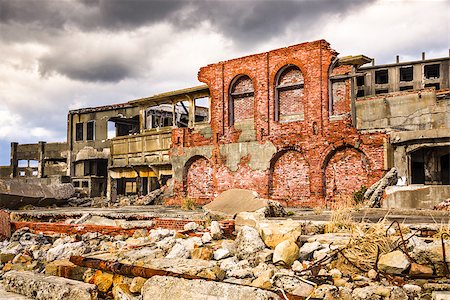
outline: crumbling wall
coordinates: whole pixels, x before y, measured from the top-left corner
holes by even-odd
[[[385,168],[384,157],[384,145],[386,136],[382,133],[360,134],[352,125],[350,114],[350,99],[349,78],[345,82],[345,91],[339,91],[341,98],[335,108],[337,113],[344,114],[341,118],[330,118],[329,99],[329,68],[336,55],[325,41],[310,42],[210,65],[202,68],[199,73],[199,80],[208,84],[211,95],[211,145],[206,147],[205,140],[192,130],[173,131],[171,155],[174,172],[174,189],[177,195],[186,195],[187,187],[183,184],[182,175],[186,170],[186,163],[192,156],[201,155],[207,158],[213,171],[213,181],[214,195],[231,188],[243,188],[255,190],[263,197],[271,197],[292,206],[322,206],[334,197],[335,193],[327,193],[327,175],[332,174],[343,177],[350,173],[352,181],[337,181],[338,191],[350,195],[362,185],[369,185],[381,177]],[[277,120],[275,114],[276,88],[279,84],[278,79],[281,70],[292,64],[300,69],[304,82],[302,91],[303,110],[304,118]],[[248,124],[230,124],[229,110],[230,96],[229,90],[235,79],[243,74],[251,78],[254,89],[254,100],[253,121]],[[348,66],[333,69],[334,75],[347,74],[350,70]],[[330,173],[330,164],[337,166],[337,173]],[[197,180],[201,181],[205,178],[198,172]],[[341,154],[340,149],[346,149]]]

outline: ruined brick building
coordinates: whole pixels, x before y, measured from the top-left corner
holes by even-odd
[[[106,195],[113,200],[119,194],[145,194],[172,179],[175,196],[167,203],[180,203],[185,196],[204,204],[222,191],[232,188],[253,189],[264,197],[279,200],[285,205],[311,207],[337,205],[356,191],[377,181],[386,171],[395,166],[401,179],[397,187],[392,187],[384,206],[428,207],[437,201],[450,197],[449,167],[450,127],[449,57],[383,65],[362,66],[374,61],[364,55],[339,57],[326,41],[320,40],[208,65],[200,69],[198,78],[204,85],[130,101],[124,104],[70,111],[68,118],[68,137],[64,163],[60,159],[42,154],[40,162],[56,161],[66,164],[59,174],[69,176],[79,192],[89,196]],[[21,176],[17,164],[21,145],[13,144],[11,166],[2,168],[2,175]],[[43,169],[35,175],[42,177],[49,175]]]

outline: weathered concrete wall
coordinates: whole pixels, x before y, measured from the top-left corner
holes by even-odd
[[[400,92],[358,100],[356,104],[357,112],[357,128],[361,130],[384,129],[388,128],[410,130],[420,130],[444,128],[450,128],[450,101],[447,99],[437,100],[435,90],[431,89],[427,89],[419,91]]]
[[[316,41],[214,64],[201,68],[199,75],[199,80],[208,84],[211,95],[211,122],[212,138],[208,139],[192,130],[173,130],[171,155],[174,172],[174,187],[178,195],[185,195],[187,189],[183,175],[189,171],[186,162],[198,156],[205,157],[212,171],[212,180],[201,172],[197,172],[197,180],[211,182],[215,195],[230,188],[243,188],[255,190],[264,197],[270,197],[283,201],[288,205],[311,206],[323,205],[334,198],[338,192],[349,194],[363,185],[368,186],[380,178],[384,169],[384,149],[385,135],[380,133],[360,134],[352,126],[350,116],[350,98],[349,79],[345,80],[342,88],[335,93],[339,95],[334,104],[335,113],[341,118],[330,117],[328,90],[329,67],[337,55],[325,41]],[[299,67],[305,84],[293,97],[303,106],[303,118],[284,119],[275,117],[276,86],[279,72],[290,64]],[[253,119],[242,122],[229,123],[230,86],[242,75],[248,76],[252,82],[254,93]],[[342,66],[333,71],[335,75],[348,74],[352,68],[348,66]],[[330,178],[340,179],[352,173],[352,181],[339,181]],[[331,186],[327,192],[327,182],[336,182],[338,189]],[[350,159],[342,159],[347,152],[351,154]],[[295,114],[299,113],[300,106],[295,108]],[[287,100],[281,96],[282,105]]]
[[[382,207],[387,208],[406,208],[429,209],[433,208],[436,205],[446,199],[450,198],[450,185],[412,185],[410,186],[398,186],[390,187],[386,190],[387,198],[383,200]]]

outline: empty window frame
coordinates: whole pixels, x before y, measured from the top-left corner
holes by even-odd
[[[413,67],[411,66],[407,66],[409,67],[400,67],[399,71],[400,77],[400,81],[406,82],[413,81]]]
[[[356,82],[358,87],[366,85],[365,84],[365,77],[364,75],[362,76],[357,76],[356,78]]]
[[[252,81],[250,77],[246,75],[240,75],[234,79],[231,83],[230,87],[229,100],[229,123],[231,127],[235,122],[239,122],[250,119],[254,118],[254,92],[253,85]]]
[[[413,86],[402,86],[398,89],[401,91],[413,90]]]
[[[389,81],[388,71],[387,69],[385,70],[379,70],[375,71],[375,84],[387,84]]]
[[[304,77],[299,67],[292,65],[287,65],[278,72],[276,80],[275,95],[275,121],[280,121],[285,116],[300,116],[301,119],[304,113],[303,110],[304,82]]]
[[[84,123],[76,123],[76,128],[75,132],[76,130],[75,139],[77,141],[82,141],[83,139]]]
[[[363,90],[358,90],[357,93],[356,97],[364,97],[365,95],[365,91]]]
[[[176,126],[180,128],[188,127],[189,125],[189,118],[190,102],[188,101],[181,101],[176,103],[175,108],[175,116]]]
[[[425,84],[424,87],[427,88],[433,87],[437,90],[441,89],[440,88],[440,84],[438,83],[428,83],[430,84]]]
[[[440,64],[433,64],[429,65],[425,65],[424,68],[424,77],[427,79],[436,79],[440,77]]]
[[[378,94],[376,95],[380,94],[384,94],[388,93],[388,89],[379,89],[375,91],[375,94]]]
[[[204,98],[199,98],[195,99],[195,123],[204,123],[209,122],[210,106],[210,101],[209,97],[202,97]]]
[[[165,127],[171,127],[173,124],[173,116],[172,105],[168,104],[162,104],[157,106],[153,106],[146,109],[146,129],[158,128]]]
[[[95,121],[90,121],[88,122],[87,123],[87,127],[86,132],[87,130],[87,135],[86,139],[89,141],[94,140],[95,138]]]

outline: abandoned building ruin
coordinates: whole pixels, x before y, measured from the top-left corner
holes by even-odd
[[[256,191],[263,197],[277,200],[288,206],[312,207],[319,206],[332,207],[364,186],[369,187],[394,166],[398,171],[399,180],[396,186],[388,188],[383,207],[429,208],[450,196],[450,106],[449,57],[422,60],[407,62],[379,65],[364,55],[340,57],[324,39],[207,65],[199,70],[198,78],[204,85],[169,92],[120,104],[68,111],[67,143],[11,144],[11,165],[0,167],[0,177],[28,180],[60,180],[72,182],[78,195],[91,197],[105,196],[113,202],[120,195],[138,194],[143,195],[165,184],[171,177],[175,196],[166,204],[179,204],[187,196],[202,205],[229,188],[242,188]]]

